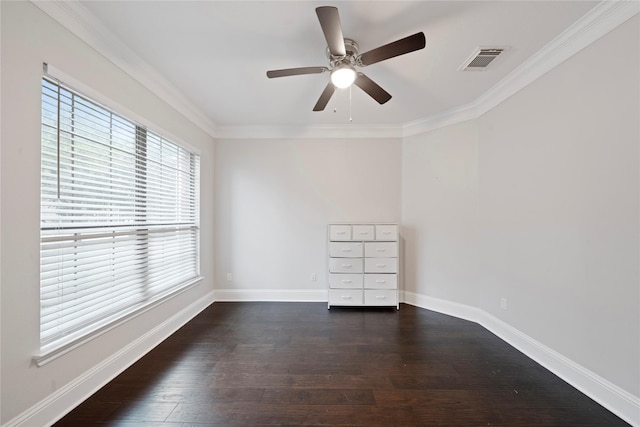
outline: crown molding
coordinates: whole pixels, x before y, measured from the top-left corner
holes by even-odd
[[[407,137],[424,133],[465,121],[474,119],[479,117],[478,111],[474,102],[466,105],[439,113],[426,118],[407,123],[402,127],[402,136]]]
[[[402,128],[398,126],[372,125],[361,125],[345,124],[343,125],[290,126],[221,126],[216,129],[216,138],[221,139],[323,139],[339,139],[343,138],[347,139],[364,138],[402,138]]]
[[[478,118],[521,90],[546,73],[640,12],[640,2],[636,0],[603,0],[580,19],[473,102],[426,118],[396,126],[356,126],[349,124],[334,126],[217,126],[152,67],[145,63],[142,59],[88,12],[79,2],[58,0],[42,1],[30,0],[39,8],[173,107],[212,137],[230,139],[257,138],[261,139],[282,138],[385,138],[406,137],[423,133],[461,122]]]
[[[166,79],[143,60],[98,20],[79,2],[75,1],[51,0],[42,1],[30,0],[33,4],[110,61],[134,79],[144,86],[209,135],[214,138],[216,125],[206,116]]]
[[[430,131],[457,123],[477,118],[489,111],[530,84],[534,81],[640,12],[640,2],[636,0],[606,0],[599,3],[585,15],[564,31],[549,43],[473,102],[418,121],[407,123],[403,126],[403,136],[406,137]]]
[[[640,3],[636,0],[611,1],[611,0],[601,2],[586,14],[513,71],[474,102],[478,115],[484,114],[537,79],[579,52],[635,15],[640,11]]]

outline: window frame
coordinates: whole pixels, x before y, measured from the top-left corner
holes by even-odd
[[[172,237],[184,230],[188,229],[187,243],[193,246],[193,274],[189,278],[164,287],[158,292],[131,305],[96,322],[92,326],[87,323],[82,329],[82,333],[69,332],[51,342],[43,343],[42,336],[43,319],[42,306],[43,279],[41,266],[40,293],[40,348],[34,359],[37,365],[41,366],[77,347],[147,311],[202,281],[200,269],[200,153],[192,147],[164,137],[162,133],[151,130],[126,114],[121,113],[68,84],[49,74],[45,65],[41,86],[41,94],[43,98],[41,109],[43,116],[41,120],[41,200],[40,239],[41,245],[40,258],[42,266],[44,240],[55,241],[56,236],[44,236],[47,227],[43,226],[44,176],[44,152],[45,148],[44,123],[45,108],[44,103],[45,82],[58,87],[57,136],[57,173],[58,197],[60,193],[60,156],[60,90],[69,91],[85,101],[134,126],[135,130],[135,146],[134,189],[135,223],[124,232],[133,233],[148,244],[154,234],[158,235],[158,229],[170,232],[174,226]],[[186,210],[189,218],[193,217],[193,221],[186,224],[152,224],[145,219],[151,210],[146,197],[150,198],[151,178],[147,178],[147,162],[151,162],[147,149],[150,143],[147,139],[152,136],[170,148],[175,147],[178,153],[188,153],[189,167],[193,174],[188,176],[191,181],[184,183],[176,182],[176,188],[189,188],[193,201]],[[106,233],[120,232],[113,227],[101,225],[93,228]],[[162,206],[164,193],[156,190],[156,203]],[[149,253],[143,253],[140,262],[149,264],[150,260]],[[136,282],[137,288],[144,288],[147,279]],[[141,271],[148,276],[150,270],[144,267]],[[165,267],[161,264],[154,272]],[[173,208],[182,211],[181,207]],[[114,242],[114,251],[117,250]]]

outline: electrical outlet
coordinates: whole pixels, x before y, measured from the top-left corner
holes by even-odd
[[[230,282],[232,281],[232,273],[227,273],[227,281]]]
[[[500,306],[502,310],[507,310],[507,299],[503,297],[500,300]]]
[[[315,273],[311,273],[310,278],[311,281],[317,281],[317,274]]]

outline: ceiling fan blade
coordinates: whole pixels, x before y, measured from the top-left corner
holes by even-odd
[[[362,64],[366,66],[401,55],[422,49],[426,46],[426,39],[424,33],[420,32],[388,44],[379,47],[359,55],[359,59]]]
[[[335,91],[335,87],[330,81],[325,88],[313,109],[313,111],[323,111],[329,101],[331,97]]]
[[[345,44],[340,22],[338,10],[336,7],[329,6],[317,7],[316,12],[331,54],[335,56],[346,56],[346,51]]]
[[[365,92],[378,102],[379,104],[383,104],[390,100],[392,96],[372,80],[362,73],[358,73],[358,76],[354,82],[354,84],[361,88]]]
[[[324,73],[322,72],[328,71],[328,67],[302,67],[298,68],[294,68],[267,71],[267,78],[273,78],[289,76],[298,75]]]

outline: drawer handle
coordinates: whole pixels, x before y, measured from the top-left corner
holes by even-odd
[[[345,252],[350,252],[353,250],[349,248],[343,248],[342,251]]]
[[[351,299],[351,296],[347,295],[344,295],[340,297],[343,299]]]
[[[346,234],[346,231],[337,231],[336,234],[338,234],[342,235]]]
[[[383,234],[388,235],[392,234],[391,233],[390,231],[383,231]]]
[[[376,295],[376,298],[379,299],[386,299],[386,296],[382,295]]]
[[[386,252],[386,249],[384,248],[376,248],[376,251],[379,252]]]
[[[352,266],[352,264],[342,264],[340,265],[344,268],[351,268]]]
[[[352,283],[352,280],[346,279],[342,279],[342,282],[345,283]]]
[[[387,267],[386,266],[386,264],[376,264],[376,267],[381,268]]]
[[[375,281],[377,282],[375,283],[381,283],[379,284],[386,283],[386,280],[382,280],[380,279]]]
[[[361,235],[367,235],[370,233],[368,232],[364,232],[362,231],[358,233]]]

